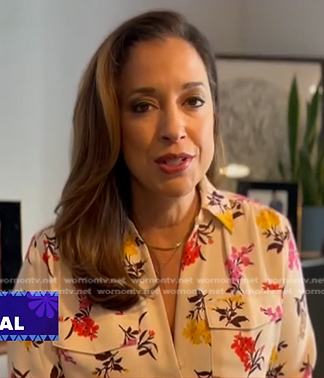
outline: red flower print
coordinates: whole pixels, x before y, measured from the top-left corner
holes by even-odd
[[[192,239],[189,239],[186,245],[186,250],[191,251],[195,246],[198,239],[198,231],[197,231],[195,232],[194,232],[191,238]]]
[[[257,369],[261,370],[261,362],[264,361],[264,357],[262,355],[264,349],[264,345],[263,347],[257,349],[256,346],[258,340],[261,334],[261,332],[258,333],[255,340],[251,337],[242,336],[241,332],[234,336],[234,340],[231,346],[235,353],[240,359],[244,366],[245,371],[248,372],[248,376],[254,372]]]
[[[234,336],[234,341],[231,346],[231,347],[244,364],[245,371],[248,371],[251,367],[249,355],[254,353],[255,351],[255,347],[253,339],[250,337],[242,337],[241,332],[239,334]]]
[[[279,284],[279,283],[263,282],[262,285],[263,290],[282,290],[282,288]]]
[[[262,283],[262,289],[266,291],[273,291],[280,290],[281,292],[281,296],[283,299],[283,295],[284,287],[282,286],[278,283],[273,283],[269,281],[266,281]]]
[[[155,335],[155,331],[153,330],[149,330],[149,336],[153,337]]]
[[[194,263],[199,256],[201,247],[198,243],[198,231],[196,231],[188,241],[185,246],[183,259],[182,262],[182,269],[184,269],[184,266],[188,266]]]
[[[97,338],[97,332],[99,328],[99,325],[96,325],[93,320],[89,317],[84,317],[82,318],[77,318],[71,319],[73,326],[73,332],[75,332],[80,336],[89,337],[91,341],[96,338]]]
[[[185,266],[189,266],[195,263],[198,258],[206,262],[206,260],[202,253],[202,246],[204,245],[213,244],[212,234],[216,228],[212,221],[207,224],[200,224],[189,239],[185,245],[183,257],[181,266],[181,270],[184,270]]]
[[[192,254],[194,258],[195,259],[199,257],[200,247],[201,246],[197,246],[193,251]]]
[[[48,255],[46,251],[45,251],[42,256],[43,261],[47,264],[49,260],[50,256]]]
[[[76,318],[72,319],[71,319],[73,327],[73,331],[78,333],[81,328],[81,324],[79,320]]]

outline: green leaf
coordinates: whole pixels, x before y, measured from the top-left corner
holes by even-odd
[[[300,152],[300,178],[302,183],[303,195],[303,201],[304,205],[315,206],[319,204],[318,191],[318,182],[316,178],[316,171],[312,168],[309,155],[305,149],[301,149]]]
[[[291,87],[289,96],[288,111],[288,136],[290,157],[290,161],[292,176],[293,180],[297,178],[298,170],[298,146],[299,124],[299,97],[296,77],[294,77]]]
[[[317,178],[318,176],[319,193],[320,201],[320,205],[324,206],[324,153],[323,153],[320,160],[318,162],[318,168],[317,166],[318,173]]]
[[[319,109],[319,104],[320,92],[319,94],[320,87],[318,86],[313,96],[312,97],[311,102],[307,104],[307,116],[306,129],[304,141],[304,147],[309,154],[311,154],[313,150],[316,138],[316,134],[317,124]]]

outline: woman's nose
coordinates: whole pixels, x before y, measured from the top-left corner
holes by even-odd
[[[165,111],[160,122],[160,136],[162,140],[171,142],[175,143],[186,137],[186,127],[185,123],[184,116],[181,111],[173,108]]]

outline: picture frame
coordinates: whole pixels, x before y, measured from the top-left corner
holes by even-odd
[[[317,85],[323,86],[324,68],[324,59],[308,57],[241,55],[215,55],[218,82],[218,87],[220,126],[220,132],[225,148],[226,164],[241,164],[249,167],[250,171],[249,179],[256,181],[285,181],[289,180],[290,165],[287,121],[289,93],[293,78],[296,76],[300,98],[300,135],[304,133],[306,121],[306,105]],[[322,103],[318,125],[324,137],[324,107]],[[283,176],[279,167],[280,160],[287,177]]]
[[[287,182],[261,182],[255,181],[239,180],[237,184],[237,193],[252,199],[265,205],[277,211],[286,216],[289,221],[299,250],[301,245],[301,213],[302,209],[301,198],[301,192],[300,187],[297,183]]]
[[[22,264],[21,241],[21,202],[5,201],[0,203],[0,291],[9,291],[14,289],[14,281],[17,277]],[[7,354],[7,341],[0,341],[0,356]]]
[[[17,201],[0,201],[0,222],[1,226],[0,231],[0,256],[1,254],[0,262],[0,290],[5,291],[10,291],[14,289],[15,281],[22,265],[22,243],[21,212],[21,203]]]

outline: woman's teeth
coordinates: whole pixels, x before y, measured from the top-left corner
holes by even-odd
[[[174,159],[169,159],[165,160],[165,164],[170,165],[178,165],[182,163],[185,159],[183,158],[176,158]]]

